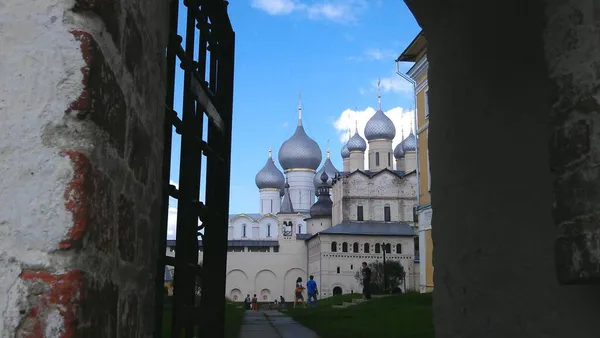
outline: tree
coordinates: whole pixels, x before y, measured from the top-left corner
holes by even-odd
[[[371,279],[371,292],[376,294],[379,293],[389,293],[393,290],[401,286],[406,276],[404,268],[398,261],[387,260],[385,264],[385,274],[387,282],[387,290],[384,290],[385,281],[384,280],[384,266],[383,262],[377,261],[371,263],[367,265],[371,270],[372,274]],[[356,271],[355,277],[359,284],[359,285],[363,286],[362,271]]]

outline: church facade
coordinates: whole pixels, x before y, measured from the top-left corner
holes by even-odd
[[[368,122],[364,130],[365,140],[356,129],[342,149],[343,170],[339,172],[331,162],[329,149],[322,165],[322,153],[318,144],[306,134],[302,122],[302,106],[298,110],[298,124],[294,133],[279,149],[278,160],[283,171],[276,166],[271,151],[264,166],[256,175],[255,182],[260,193],[259,212],[229,215],[229,249],[227,261],[226,297],[234,301],[242,301],[247,294],[256,294],[260,301],[272,301],[282,296],[287,300],[293,300],[295,281],[299,276],[305,281],[313,274],[319,287],[321,297],[362,291],[354,275],[361,269],[361,262],[381,261],[385,249],[386,259],[399,261],[407,272],[406,289],[418,288],[419,274],[416,234],[413,213],[417,202],[416,151],[416,138],[413,132],[392,150],[392,142],[397,132],[392,121],[382,112],[379,94],[378,109]],[[173,255],[174,241],[169,241],[168,254]],[[365,155],[368,159],[368,168],[364,169]],[[202,249],[199,256],[202,261]]]

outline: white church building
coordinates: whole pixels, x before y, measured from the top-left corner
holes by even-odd
[[[322,167],[322,152],[318,144],[306,134],[302,121],[302,106],[298,110],[298,124],[294,134],[279,148],[278,161],[283,171],[276,166],[270,150],[265,166],[257,173],[255,181],[260,193],[260,213],[244,213],[230,215],[227,265],[226,296],[234,301],[242,301],[247,294],[256,294],[260,301],[272,301],[282,295],[288,302],[293,300],[295,281],[299,276],[305,281],[313,274],[319,288],[321,297],[363,291],[354,276],[364,262],[382,261],[384,249],[388,260],[400,261],[407,273],[406,289],[417,289],[419,280],[418,252],[413,211],[416,204],[416,138],[413,132],[392,150],[392,142],[397,132],[394,123],[381,111],[381,96],[378,94],[378,109],[365,126],[365,140],[358,134],[358,127],[341,150],[344,170],[338,171],[331,162],[329,149]],[[168,240],[168,254],[173,255],[175,241]],[[368,156],[368,168],[364,168],[365,156]]]

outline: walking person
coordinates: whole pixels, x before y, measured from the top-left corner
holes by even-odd
[[[370,285],[371,281],[371,277],[372,273],[370,268],[368,267],[366,262],[362,262],[362,268],[363,294],[364,298],[368,300],[371,299]]]
[[[256,294],[255,293],[252,299],[252,310],[258,311],[258,302]]]
[[[244,301],[245,309],[247,310],[251,310],[251,298],[249,294],[248,293]]]
[[[279,300],[280,308],[282,309],[286,309],[286,304],[285,299],[281,294],[280,297],[280,302]]]
[[[293,308],[295,308],[298,302],[302,304],[304,303],[304,299],[303,292],[305,288],[302,284],[302,278],[298,277],[296,281],[295,292],[295,294]]]
[[[310,308],[311,304],[315,306],[317,306],[317,301],[318,289],[316,281],[314,281],[314,276],[310,274],[309,279],[309,280],[306,285],[307,293],[307,307]]]

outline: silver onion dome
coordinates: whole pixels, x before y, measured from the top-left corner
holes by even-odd
[[[332,186],[332,180],[339,171],[334,166],[330,159],[330,153],[328,149],[327,156],[326,160],[321,168],[315,174],[313,182],[315,189],[315,195],[317,195],[317,191],[320,185],[322,184],[321,177],[324,172],[328,178],[325,183],[330,187]]]
[[[417,146],[417,142],[416,137],[413,132],[412,129],[411,131],[407,138],[403,141],[402,142],[402,149],[404,153],[408,152],[409,151],[416,151]]]
[[[355,151],[360,151],[364,152],[367,148],[367,145],[365,140],[359,135],[358,130],[357,130],[354,135],[350,138],[347,144],[347,147],[350,152]]]
[[[262,169],[256,174],[255,180],[256,186],[260,189],[281,189],[285,183],[285,179],[283,173],[276,167],[271,155],[271,150],[269,150],[269,157],[266,163]]]
[[[364,132],[366,139],[370,141],[378,139],[393,140],[396,134],[396,129],[391,119],[385,115],[381,109],[378,109],[374,115],[370,118],[365,127]]]
[[[404,156],[404,152],[402,149],[403,142],[401,142],[395,147],[394,152],[394,157],[397,159],[403,158]]]
[[[278,156],[279,162],[284,170],[293,169],[309,169],[316,170],[320,165],[322,158],[322,153],[320,148],[317,143],[306,134],[302,124],[302,110],[301,97],[300,100],[298,110],[298,125],[293,135],[283,143],[279,151]]]
[[[350,157],[350,152],[347,146],[347,144],[346,144],[342,147],[341,152],[341,156],[344,160],[345,159]]]

